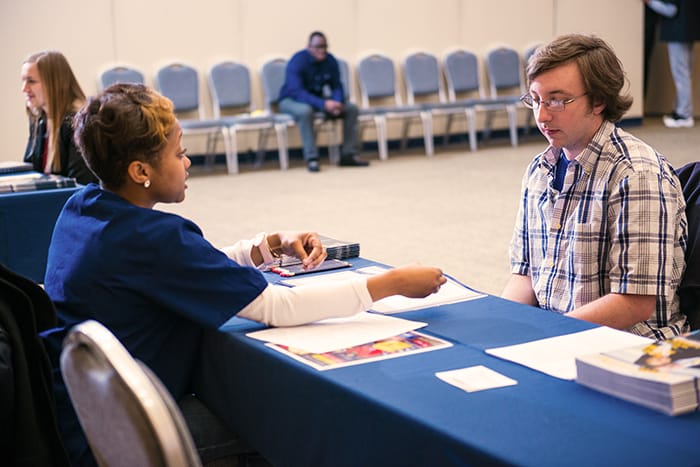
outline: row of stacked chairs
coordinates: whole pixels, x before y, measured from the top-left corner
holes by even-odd
[[[410,124],[421,122],[426,156],[434,155],[433,116],[442,115],[447,119],[444,143],[448,141],[453,119],[461,115],[466,118],[470,149],[477,150],[476,112],[485,112],[486,118],[483,134],[486,139],[490,136],[493,117],[496,112],[506,112],[511,144],[518,145],[517,111],[522,105],[518,98],[525,92],[524,65],[535,47],[529,48],[522,54],[510,46],[491,49],[484,57],[489,89],[481,83],[480,59],[472,51],[462,49],[450,51],[441,61],[434,55],[427,52],[412,52],[402,60],[402,74],[406,96],[405,101],[397,85],[394,60],[378,52],[364,57],[355,65],[355,75],[360,93],[359,99],[355,99],[350,67],[347,61],[337,57],[347,100],[358,101],[360,132],[374,126],[380,160],[388,160],[388,121],[396,119],[402,121],[401,150],[406,148]],[[259,132],[257,164],[264,157],[267,140],[272,132],[276,133],[280,167],[283,171],[289,166],[287,129],[295,124],[291,116],[278,112],[276,105],[284,79],[287,58],[275,58],[264,62],[260,74],[265,108],[253,110],[250,69],[242,63],[231,61],[216,63],[206,74],[212,103],[212,117],[206,117],[200,98],[199,72],[193,67],[183,63],[169,63],[156,71],[154,84],[157,90],[172,100],[184,134],[204,134],[208,136],[206,152],[210,157],[214,154],[219,137],[223,138],[228,173],[238,173],[237,131],[254,130]],[[117,82],[145,83],[144,72],[130,66],[114,66],[102,72],[98,81],[101,88]],[[338,122],[318,112],[315,119],[317,130],[327,132],[330,159],[333,163],[339,158]]]

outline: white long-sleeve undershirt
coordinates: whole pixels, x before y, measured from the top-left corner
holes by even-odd
[[[369,309],[373,303],[367,287],[367,280],[363,276],[356,279],[320,285],[307,285],[291,288],[283,286],[268,285],[262,293],[237,314],[237,316],[275,326],[293,326],[333,317],[347,317]],[[228,256],[239,264],[255,267],[250,255],[252,244],[251,240],[242,240],[233,245],[222,249]]]

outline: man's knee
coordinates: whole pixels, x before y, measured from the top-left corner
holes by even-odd
[[[295,101],[289,98],[288,98],[280,102],[280,111],[290,114],[297,121],[303,120],[310,121],[312,120],[314,114],[314,110],[312,106],[308,104],[300,102]]]
[[[313,119],[314,111],[313,107],[309,105],[305,104],[300,104],[298,108],[297,114],[296,116],[298,119],[311,121]]]
[[[358,110],[357,106],[353,103],[347,102],[345,106],[343,117],[349,119],[357,119],[358,114]]]

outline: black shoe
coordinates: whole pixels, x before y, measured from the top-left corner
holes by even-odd
[[[307,162],[307,168],[309,172],[319,172],[320,170],[320,165],[318,159],[312,159]]]
[[[358,159],[354,156],[343,156],[340,160],[339,165],[343,167],[365,167],[369,165],[369,162]]]

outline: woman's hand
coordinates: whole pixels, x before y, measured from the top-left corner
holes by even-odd
[[[367,281],[367,286],[373,301],[376,301],[391,295],[401,295],[412,298],[422,298],[433,293],[436,293],[446,281],[440,269],[432,267],[418,266],[406,266],[393,269],[377,276],[370,277]]]
[[[272,248],[279,248],[283,254],[299,258],[302,262],[304,269],[313,269],[319,266],[327,258],[327,253],[317,233],[313,232],[305,232],[284,231],[268,235],[269,242]]]

